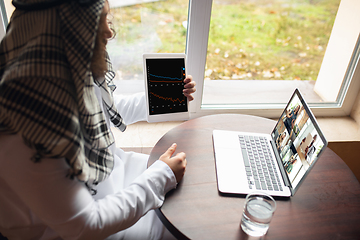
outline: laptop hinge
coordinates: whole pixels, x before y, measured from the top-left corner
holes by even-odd
[[[288,175],[283,167],[279,167],[282,166],[283,166],[283,164],[280,156],[278,152],[275,144],[274,141],[269,140],[273,149],[273,151],[276,156],[276,160],[278,163],[279,169],[281,173],[282,177],[284,181],[285,186],[290,187],[288,188],[292,189],[290,181]]]

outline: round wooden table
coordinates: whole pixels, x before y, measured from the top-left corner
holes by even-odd
[[[176,189],[168,193],[163,206],[156,211],[160,218],[168,229],[179,239],[217,239],[251,239],[239,228],[244,202],[244,196],[235,197],[221,196],[218,192],[217,188],[212,136],[212,130],[217,129],[270,133],[276,124],[273,120],[253,116],[236,114],[221,114],[207,116],[187,121],[171,130],[160,139],[150,154],[149,165],[159,158],[172,143],[176,142],[178,146],[177,151],[182,151],[186,153],[188,163],[185,176]],[[263,239],[360,239],[360,185],[355,176],[344,162],[331,150],[327,148],[295,195],[291,198],[277,199],[277,209],[271,222],[269,230]]]

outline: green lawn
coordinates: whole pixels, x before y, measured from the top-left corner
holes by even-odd
[[[339,4],[340,0],[226,0],[218,1],[214,0],[210,29],[208,48],[208,53],[205,76],[209,79],[262,79],[311,80],[316,80],[323,58]],[[159,38],[159,45],[155,52],[185,52],[186,30],[182,24],[187,20],[188,1],[184,0],[165,0],[158,2],[132,6],[119,9],[112,9],[113,21],[117,31],[120,44],[126,42],[136,42],[140,38],[146,38],[145,30],[147,22],[156,21],[155,26],[151,25]]]

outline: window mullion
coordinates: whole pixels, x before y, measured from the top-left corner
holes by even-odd
[[[193,76],[193,78],[197,83],[196,87],[197,91],[194,95],[195,99],[194,101],[190,103],[190,112],[199,112],[201,107],[203,90],[204,82],[204,76],[208,43],[209,30],[210,26],[211,11],[212,7],[212,0],[190,0],[189,5],[189,20],[187,36],[187,45],[186,49],[187,57],[187,73]]]

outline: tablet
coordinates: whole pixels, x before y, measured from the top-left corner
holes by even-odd
[[[147,121],[151,122],[174,121],[185,120],[189,119],[188,100],[183,93],[184,85],[184,80],[186,77],[186,54],[170,53],[155,53],[153,54],[143,54],[143,63],[144,69],[147,115]]]

